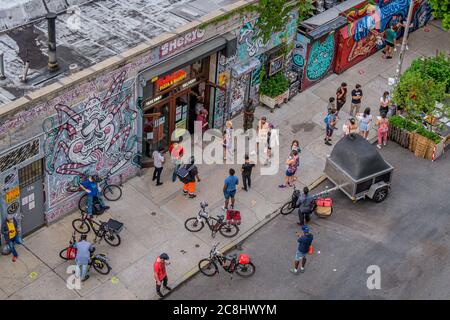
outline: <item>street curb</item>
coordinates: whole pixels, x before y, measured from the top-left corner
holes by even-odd
[[[225,254],[226,253],[245,240],[265,225],[271,221],[280,214],[281,207],[269,214],[264,220],[260,221],[255,225],[245,232],[220,249],[219,251]],[[192,269],[184,274],[181,279],[175,282],[172,288],[171,294],[173,292],[185,282],[197,274],[199,270],[197,266]],[[319,185],[326,180],[326,175],[322,174],[321,176],[311,183],[308,187],[311,190],[315,189]],[[153,298],[162,299],[155,295]]]

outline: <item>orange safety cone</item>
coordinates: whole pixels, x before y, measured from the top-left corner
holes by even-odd
[[[313,251],[313,249],[312,245],[310,245],[308,254],[311,255],[312,255]]]

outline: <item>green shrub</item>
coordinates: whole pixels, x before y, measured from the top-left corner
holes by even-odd
[[[289,86],[289,82],[282,71],[272,76],[267,78],[266,80],[261,83],[260,90],[260,94],[274,98],[282,94],[288,90]]]

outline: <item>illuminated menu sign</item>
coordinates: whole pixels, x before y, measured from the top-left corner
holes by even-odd
[[[186,79],[187,75],[186,70],[182,69],[162,77],[157,80],[157,87],[159,91],[162,91],[183,80]]]

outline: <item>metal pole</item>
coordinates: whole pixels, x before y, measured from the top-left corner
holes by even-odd
[[[6,79],[6,78],[4,71],[4,56],[3,52],[0,52],[0,80]]]
[[[29,68],[29,66],[30,62],[27,60],[24,66],[21,82],[25,83],[26,81],[27,83],[27,76]]]
[[[414,4],[415,0],[410,0],[410,4],[406,23],[405,30],[403,37],[403,39],[398,61],[395,78],[395,84],[397,84],[399,80],[401,74],[402,66],[406,48],[409,32],[409,30],[412,18]]]
[[[51,12],[46,15],[47,22],[48,28],[48,70],[50,71],[54,71],[58,69],[58,66],[56,52],[56,25],[55,23],[57,16],[56,14]]]

